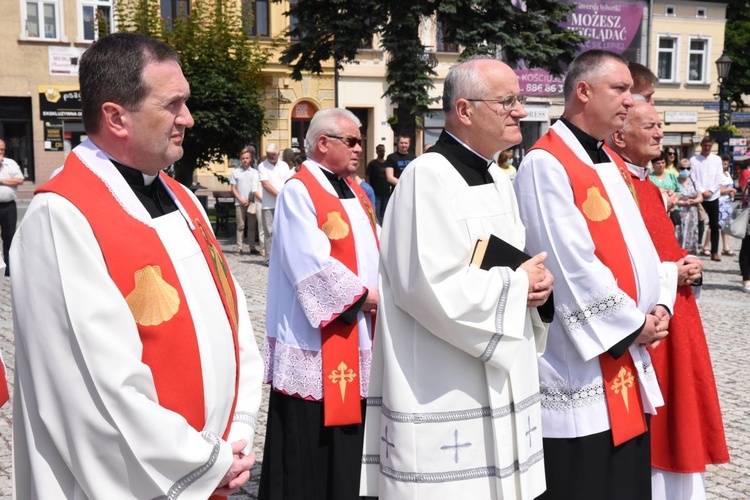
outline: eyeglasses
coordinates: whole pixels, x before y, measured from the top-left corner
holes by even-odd
[[[342,140],[349,148],[353,148],[357,145],[361,146],[362,142],[361,138],[350,136],[342,136],[330,135],[326,134],[325,133],[326,137]]]
[[[516,103],[520,103],[523,107],[527,101],[527,96],[521,95],[512,95],[502,99],[466,99],[467,101],[472,102],[497,103],[502,105],[503,110],[508,111],[515,109]]]
[[[691,170],[691,167],[678,167],[678,170]]]

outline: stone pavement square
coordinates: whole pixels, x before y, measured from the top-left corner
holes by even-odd
[[[750,346],[750,294],[741,291],[737,257],[723,257],[720,263],[705,259],[704,285],[699,304],[712,356],[732,463],[708,467],[707,476],[707,499],[750,499],[750,432],[747,427],[750,416],[750,385],[748,373]],[[256,339],[262,349],[265,315],[265,304],[268,270],[259,256],[235,255],[231,236],[220,239],[231,269],[245,292]],[[8,370],[8,377],[12,381],[14,370],[14,354],[12,324],[12,312],[9,289],[10,279],[6,277],[0,290],[0,348]],[[11,498],[11,403],[0,409],[0,498]],[[231,500],[245,500],[256,499],[262,459],[262,449],[267,415],[268,387],[265,386],[259,421],[258,434],[254,443],[257,456],[256,466],[252,470],[251,480],[240,493],[232,496]],[[739,249],[739,240],[733,239],[732,244],[734,249]]]

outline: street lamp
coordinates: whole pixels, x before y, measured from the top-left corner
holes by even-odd
[[[727,101],[727,97],[724,84],[729,74],[732,63],[732,59],[724,51],[716,63],[718,77],[719,107],[719,126],[721,127],[727,123],[727,115],[729,112],[730,105]],[[720,154],[724,152],[724,140],[719,142],[719,152]]]

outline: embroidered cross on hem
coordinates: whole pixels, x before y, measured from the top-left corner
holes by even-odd
[[[395,448],[395,446],[393,442],[388,440],[388,426],[386,426],[385,429],[385,437],[381,436],[381,440],[386,446],[385,450],[386,454],[386,458],[389,458],[389,448]]]
[[[458,464],[458,456],[459,448],[465,448],[473,445],[469,442],[463,443],[459,443],[458,437],[458,433],[457,428],[454,432],[454,445],[447,445],[441,446],[441,450],[454,450],[454,462]]]
[[[533,431],[537,430],[537,426],[531,426],[530,414],[528,417],[528,430],[525,434],[528,436],[529,440],[529,446],[531,449],[532,445],[532,435]]]

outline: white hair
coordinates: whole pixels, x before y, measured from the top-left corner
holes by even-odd
[[[318,140],[321,136],[328,135],[343,135],[342,122],[348,121],[352,123],[357,127],[361,127],[361,122],[352,112],[344,108],[329,108],[316,112],[311,121],[305,139],[307,156],[312,157],[315,151]]]

